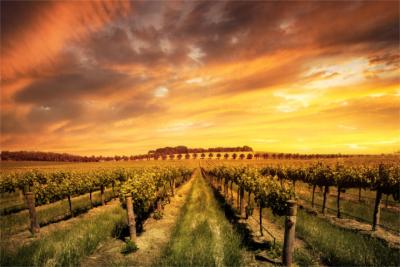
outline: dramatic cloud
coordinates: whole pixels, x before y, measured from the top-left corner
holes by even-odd
[[[229,1],[98,1],[76,2],[54,1],[1,1],[1,145],[3,149],[26,149],[62,151],[75,153],[108,155],[141,153],[157,146],[184,144],[190,146],[223,146],[250,145],[259,150],[298,152],[332,152],[371,153],[392,152],[400,149],[400,100],[399,1],[333,1],[286,2],[268,1],[251,2]]]

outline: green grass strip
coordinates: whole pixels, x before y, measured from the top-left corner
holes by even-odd
[[[155,264],[155,266],[239,266],[243,263],[241,262],[242,254],[239,235],[234,230],[223,213],[213,195],[211,189],[205,182],[203,178],[197,177],[194,183],[187,200],[181,211],[177,224],[174,230],[170,241],[166,248],[160,261]]]
[[[400,266],[400,253],[399,249],[391,248],[382,241],[378,239],[359,233],[355,231],[339,227],[322,218],[311,215],[302,210],[298,210],[298,215],[296,227],[296,236],[303,240],[308,244],[308,248],[314,251],[312,254],[319,254],[322,261],[329,266]],[[283,217],[274,217],[271,212],[268,211],[267,218],[275,223],[283,225]]]
[[[90,254],[94,251],[101,241],[105,240],[111,236],[115,231],[117,225],[126,224],[126,214],[120,206],[113,207],[115,208],[105,210],[105,212],[89,218],[82,219],[78,222],[67,228],[62,228],[28,244],[22,246],[15,251],[10,250],[10,248],[6,247],[6,243],[2,243],[0,261],[0,266],[77,266],[82,258]]]

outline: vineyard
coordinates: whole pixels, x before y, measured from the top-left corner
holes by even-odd
[[[364,161],[269,160],[248,161],[216,160],[184,160],[111,163],[90,163],[29,165],[13,166],[2,168],[0,181],[1,207],[1,266],[117,265],[208,266],[212,265],[227,266],[266,266],[277,264],[291,265],[368,266],[374,265],[399,266],[400,230],[400,166],[395,158],[384,161],[380,159]],[[149,253],[154,253],[155,257],[148,257]]]

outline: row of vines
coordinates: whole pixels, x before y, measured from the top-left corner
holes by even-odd
[[[382,164],[363,166],[348,166],[338,163],[334,165],[324,164],[319,162],[303,166],[290,166],[274,165],[257,168],[249,166],[239,166],[235,167],[222,165],[209,168],[205,173],[216,178],[224,188],[224,194],[228,198],[228,191],[230,186],[232,193],[232,183],[238,185],[239,207],[241,214],[245,213],[247,209],[251,210],[250,195],[254,193],[254,198],[260,209],[267,207],[271,208],[274,213],[279,215],[283,214],[286,209],[286,201],[291,198],[295,198],[295,189],[296,181],[300,181],[308,184],[313,187],[312,194],[312,205],[314,208],[314,196],[316,187],[323,187],[323,196],[322,213],[326,214],[326,203],[330,187],[337,187],[337,217],[341,218],[340,199],[340,194],[351,188],[367,189],[376,191],[376,194],[373,217],[372,229],[376,230],[379,225],[380,215],[380,206],[382,198],[382,194],[392,195],[395,200],[399,202],[400,194],[400,166],[395,164]],[[249,204],[246,209],[243,203],[244,195],[245,190],[249,194],[248,198]],[[284,181],[289,181],[292,186],[288,186]],[[229,197],[233,200],[233,196]]]
[[[233,187],[234,183],[238,189],[237,195],[238,195],[237,204],[240,215],[246,218],[251,215],[254,208],[251,201],[253,193],[255,202],[260,209],[260,214],[259,221],[261,234],[263,234],[262,217],[262,208],[270,208],[274,214],[281,216],[285,215],[288,209],[288,201],[295,198],[294,191],[289,187],[280,186],[282,185],[276,176],[263,176],[258,168],[247,166],[241,166],[235,167],[222,165],[222,166],[211,167],[206,169],[202,169],[204,175],[210,178],[212,184],[214,184],[222,190],[225,198],[232,207],[234,199]],[[245,202],[245,194],[247,191],[247,205]]]
[[[105,205],[105,193],[106,188],[111,188],[113,193],[113,197],[119,196],[122,201],[127,195],[131,195],[133,200],[135,210],[138,217],[148,209],[149,205],[155,201],[164,199],[174,194],[175,187],[186,180],[191,176],[192,170],[187,168],[179,167],[149,167],[145,168],[123,168],[83,170],[51,171],[33,170],[3,174],[0,180],[0,193],[13,192],[20,190],[24,193],[31,220],[31,232],[35,233],[39,232],[39,227],[36,218],[35,206],[42,205],[65,199],[68,199],[71,216],[73,215],[71,198],[77,196],[89,193],[90,201],[93,192],[100,191],[102,205]]]
[[[261,174],[265,176],[276,176],[282,183],[284,180],[291,181],[295,190],[296,181],[300,181],[308,184],[313,187],[311,204],[314,208],[314,197],[316,187],[323,188],[323,194],[322,213],[326,214],[326,204],[328,195],[331,187],[337,187],[337,217],[341,218],[341,209],[340,205],[341,195],[347,189],[353,188],[364,189],[368,189],[376,192],[376,194],[372,224],[372,229],[376,230],[379,225],[380,217],[380,210],[382,194],[392,195],[394,200],[399,201],[400,195],[400,166],[393,164],[385,164],[357,166],[348,166],[338,163],[334,165],[329,165],[318,162],[305,166],[267,166],[260,169]]]

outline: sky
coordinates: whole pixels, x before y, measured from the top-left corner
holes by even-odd
[[[0,145],[2,150],[31,150],[61,152],[84,155],[140,154],[159,147],[181,145],[192,147],[238,146],[247,145],[258,151],[302,153],[388,153],[400,151],[400,94],[399,1],[295,1],[230,2],[182,1],[133,1],[15,2],[1,1],[1,132]]]

